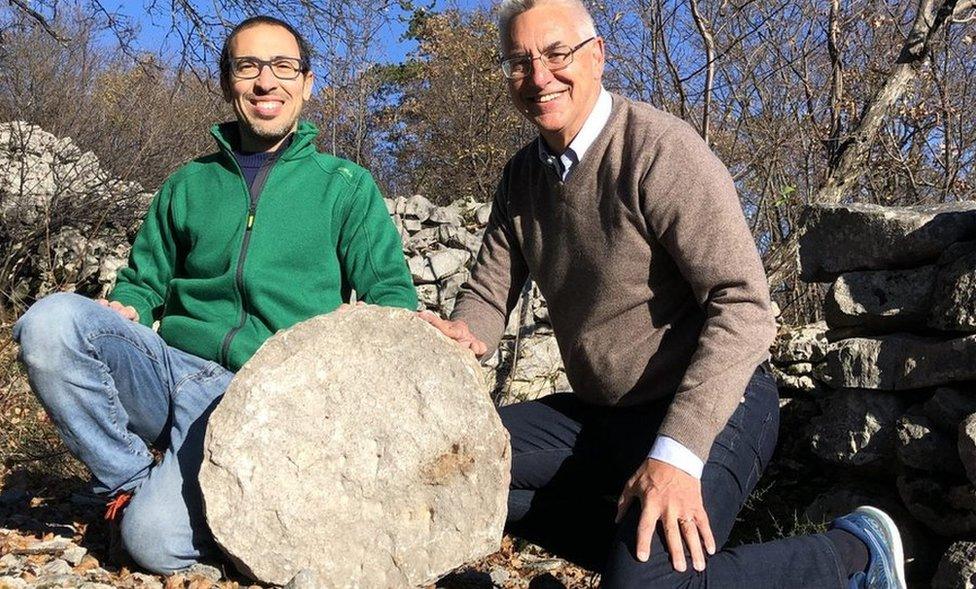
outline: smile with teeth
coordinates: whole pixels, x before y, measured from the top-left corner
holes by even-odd
[[[279,101],[256,100],[251,102],[254,108],[259,114],[270,116],[276,115],[281,110],[283,103]]]
[[[560,95],[561,95],[563,91],[559,91],[561,92],[557,92],[545,94],[535,97],[534,101],[538,103],[545,103],[555,99]]]

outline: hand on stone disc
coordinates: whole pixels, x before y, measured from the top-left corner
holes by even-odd
[[[464,321],[451,321],[440,318],[435,314],[429,311],[418,312],[417,316],[423,320],[429,323],[439,330],[445,335],[453,340],[461,347],[472,351],[479,358],[487,352],[487,346],[472,333]]]

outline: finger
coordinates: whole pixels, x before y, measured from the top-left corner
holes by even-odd
[[[706,512],[703,509],[695,518],[697,527],[705,549],[709,555],[714,555],[716,551],[716,545],[713,534],[710,527],[710,523]]]
[[[639,561],[645,562],[649,559],[651,544],[656,526],[660,516],[659,512],[645,505],[642,509],[637,529],[636,548],[637,557]]]
[[[483,356],[487,351],[487,347],[485,343],[480,340],[476,339],[472,342],[472,346],[471,348],[474,352],[476,356]]]
[[[697,571],[703,571],[705,567],[705,559],[702,544],[702,539],[700,538],[698,528],[694,519],[689,518],[684,520],[680,519],[678,521],[681,534],[690,553],[693,567]]]
[[[95,299],[97,303],[103,306],[108,307],[110,306],[109,301],[103,298]]]
[[[135,308],[131,306],[125,306],[124,309],[124,316],[129,319],[134,321],[138,321],[139,315]]]
[[[668,519],[664,524],[665,538],[668,552],[669,552],[674,570],[679,572],[683,572],[687,569],[679,525],[677,519]]]
[[[631,488],[631,484],[628,483],[617,502],[617,511],[615,519],[615,523],[619,523],[623,517],[634,498]]]
[[[417,317],[437,327],[445,321],[429,310],[424,310],[416,313]]]

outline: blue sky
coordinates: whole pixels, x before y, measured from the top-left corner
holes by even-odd
[[[143,0],[103,0],[102,4],[110,13],[115,11],[129,18],[138,25],[139,30],[136,39],[136,46],[143,50],[161,55],[165,59],[176,54],[178,48],[181,44],[180,39],[169,30],[169,19],[149,14],[145,9]],[[377,58],[382,61],[399,62],[415,47],[415,42],[402,40],[405,29],[404,24],[395,19],[391,19],[389,23],[380,33],[381,38],[380,49]],[[435,10],[457,7],[467,9],[491,5],[491,0],[420,0],[415,3],[422,7],[426,2],[433,1]],[[109,43],[113,43],[115,39],[105,39]]]

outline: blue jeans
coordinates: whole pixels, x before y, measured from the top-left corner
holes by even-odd
[[[635,557],[636,530],[640,512],[639,501],[635,502],[618,526],[613,524],[619,492],[647,455],[668,406],[668,400],[636,408],[610,408],[587,405],[568,393],[500,408],[501,419],[511,435],[513,461],[508,524],[509,530],[601,572],[603,587],[680,587],[809,588],[847,587],[839,556],[826,536],[820,534],[723,549],[737,515],[761,475],[776,446],[779,418],[778,394],[773,378],[763,370],[757,370],[745,391],[744,398],[712,446],[702,477],[703,502],[720,552],[708,558],[704,572],[695,572],[689,564],[687,572],[674,572],[659,527],[652,540],[650,560],[643,563]]]
[[[46,409],[68,449],[91,470],[95,491],[109,495],[124,491],[136,492],[124,513],[121,525],[122,542],[128,553],[142,567],[158,573],[173,573],[219,552],[204,519],[201,491],[198,482],[207,419],[234,375],[219,365],[168,346],[154,331],[86,298],[66,292],[48,296],[34,304],[14,326],[14,339],[19,342],[32,389]],[[150,446],[163,453],[161,461],[155,462]]]

